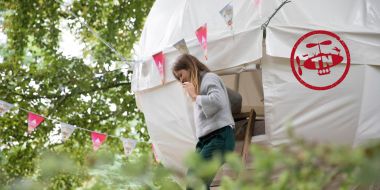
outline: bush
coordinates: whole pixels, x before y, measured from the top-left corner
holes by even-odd
[[[378,188],[380,176],[380,143],[372,143],[366,146],[353,149],[349,147],[306,143],[301,140],[296,140],[292,143],[275,147],[267,147],[252,145],[250,153],[253,161],[244,166],[239,156],[233,153],[226,156],[226,164],[231,170],[231,174],[222,178],[220,189],[354,189]],[[193,154],[188,157],[186,164],[192,167],[197,166],[193,176],[177,177],[174,172],[167,169],[154,161],[151,153],[139,155],[132,155],[127,161],[123,155],[113,155],[104,148],[87,156],[84,166],[76,163],[63,153],[45,152],[38,161],[37,174],[30,177],[18,180],[7,186],[3,186],[3,189],[122,189],[182,189],[186,183],[190,183],[197,189],[204,189],[200,179],[215,171],[220,163],[220,159],[216,159],[206,162]],[[2,162],[6,162],[4,157],[0,157]]]

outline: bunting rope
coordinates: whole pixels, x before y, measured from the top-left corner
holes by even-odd
[[[129,68],[118,68],[116,69],[115,69],[103,72],[104,73],[95,73],[95,75],[104,75],[104,74],[113,72],[122,70],[126,69],[128,72]]]
[[[134,63],[139,61],[137,60],[133,60],[127,59],[118,51],[109,43],[105,40],[93,29],[92,29],[84,19],[82,20],[73,12],[68,8],[69,4],[67,4],[63,3],[64,8],[73,16],[77,19],[99,40],[105,45],[113,52],[124,62],[131,68],[134,66],[130,63]],[[57,0],[54,0],[58,3],[60,4],[62,3]]]
[[[132,63],[136,63],[140,60],[128,60],[118,51],[109,43],[105,40],[93,29],[89,25],[84,19],[80,19],[79,16],[69,9],[69,4],[63,4],[64,9],[68,12],[80,22],[99,40],[118,56],[121,60],[127,64],[128,68],[122,68],[109,71],[102,73],[97,73],[97,75],[102,75],[106,73],[112,72],[125,69],[129,70],[133,67]],[[207,63],[208,57],[207,49],[208,51],[207,44],[207,23],[202,26],[195,32],[201,46],[204,51],[204,56]],[[232,25],[233,9],[231,2],[225,6],[220,12],[221,16],[223,16],[232,33],[234,39],[234,34]],[[153,56],[158,69],[161,76],[161,83],[163,84],[165,83],[164,68],[163,70],[164,64],[164,56],[159,54],[163,54],[162,51]],[[173,46],[178,49],[182,53],[189,53],[186,46],[186,42],[182,39]],[[54,0],[58,3],[61,4],[58,0]],[[157,54],[161,57],[157,59]]]
[[[19,109],[28,113],[32,113],[41,117],[47,120],[48,120],[58,123],[65,123],[59,120],[44,116],[45,115],[38,114],[34,112],[28,110],[20,107],[17,107]],[[84,128],[72,125],[77,129],[79,129],[84,130],[90,132],[97,132],[95,131],[94,131]],[[104,134],[110,137],[117,138],[124,138],[122,137],[115,136],[113,135],[109,135],[105,133],[102,133],[98,132],[96,133]],[[15,107],[17,106],[13,106]]]
[[[28,113],[28,132],[29,134],[35,130],[44,120],[50,120],[54,122],[60,123],[61,133],[63,142],[71,136],[75,129],[83,130],[91,133],[93,148],[96,152],[107,137],[118,138],[123,142],[125,153],[127,158],[139,141],[99,132],[94,131],[84,128],[68,124],[52,118],[37,114],[33,112],[18,106],[19,109]],[[89,25],[84,19],[80,19],[79,16],[69,9],[69,4],[63,3],[64,9],[77,19],[99,40],[120,58],[128,67],[126,68],[120,68],[104,72],[105,73],[98,73],[95,75],[103,75],[107,73],[125,69],[129,70],[133,67],[132,63],[141,62],[138,60],[128,60],[109,43],[105,40],[93,29]],[[195,31],[195,34],[203,51],[206,63],[208,59],[207,46],[207,23],[205,23]],[[234,38],[233,23],[233,3],[229,3],[219,12],[224,19],[227,25],[230,29]],[[152,56],[155,63],[160,74],[162,83],[163,85],[165,82],[165,56],[162,50]],[[185,40],[182,39],[173,45],[180,53],[189,53]],[[15,105],[0,100],[0,117],[14,107]],[[265,34],[265,29],[268,25],[270,21],[279,10],[287,3],[292,2],[289,0],[284,0],[281,4],[261,27]],[[152,149],[157,162],[158,159],[152,143]],[[61,4],[58,0],[54,0],[58,3]]]
[[[97,75],[102,75],[106,73],[112,72],[125,69],[129,70],[133,67],[132,63],[140,62],[139,60],[127,59],[109,43],[104,39],[92,28],[89,25],[84,19],[80,19],[79,16],[69,9],[70,4],[63,4],[64,9],[68,12],[74,17],[82,24],[99,40],[118,56],[121,60],[127,64],[128,68],[122,68],[116,69],[102,73],[97,73]],[[233,6],[231,0],[222,10],[218,11],[225,20],[227,25],[229,26],[232,33],[232,37],[234,38],[233,22]],[[196,32],[196,35],[201,46],[204,51],[204,55],[207,63],[208,58],[207,47],[207,23],[203,24],[205,25],[199,27]],[[260,26],[263,30],[267,27],[270,21],[279,10],[286,4],[292,2],[289,0],[284,0],[280,5],[268,19]],[[182,53],[189,53],[186,46],[186,42],[182,39],[173,46],[178,49]],[[163,72],[164,60],[158,61],[154,60],[157,66],[161,76],[162,85],[164,82],[164,74]],[[59,0],[54,0],[60,4]],[[156,54],[162,53],[162,51],[158,53]],[[157,54],[153,55],[154,56]]]
[[[262,24],[261,28],[262,30],[266,29],[266,28],[269,24],[270,21],[281,8],[286,4],[291,2],[290,0],[286,0],[282,2],[279,7],[275,9],[275,10],[272,14],[267,20],[267,21]]]
[[[121,140],[124,148],[124,152],[127,157],[131,154],[137,143],[140,143],[141,141],[136,140],[108,134],[95,131],[80,127],[65,123],[57,119],[55,119],[38,114],[18,106],[17,107],[19,110],[24,111],[28,113],[28,133],[30,134],[45,120],[49,120],[60,124],[61,134],[62,138],[62,142],[68,139],[74,131],[76,129],[84,130],[91,133],[92,140],[93,144],[93,148],[96,152],[105,141],[107,137],[117,138]],[[7,112],[16,107],[16,106],[7,102],[0,100],[0,118]],[[156,154],[154,150],[153,145],[152,147],[153,153]]]

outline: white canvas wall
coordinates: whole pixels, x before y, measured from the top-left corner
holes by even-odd
[[[380,88],[378,84],[380,80],[380,1],[374,0],[332,0],[295,0],[283,7],[273,19],[267,29],[265,45],[262,40],[263,32],[259,27],[281,2],[280,0],[264,1],[240,0],[234,2],[234,38],[219,14],[219,10],[230,1],[218,0],[203,1],[199,0],[157,0],[154,5],[146,21],[140,42],[139,56],[144,61],[134,66],[133,85],[140,108],[144,113],[147,123],[149,133],[156,148],[160,159],[165,165],[184,172],[183,159],[188,151],[194,151],[195,141],[191,104],[178,83],[175,82],[170,70],[175,58],[180,54],[171,46],[184,37],[188,45],[190,52],[208,65],[212,70],[222,74],[240,73],[239,90],[243,96],[245,106],[264,107],[266,130],[270,143],[274,145],[287,142],[286,129],[287,124],[291,124],[297,135],[315,142],[345,144],[355,146],[380,137]],[[351,67],[344,81],[334,88],[326,91],[316,91],[305,87],[296,80],[291,70],[289,57],[293,45],[303,35],[315,29],[332,31],[343,39],[349,48],[351,56]],[[195,36],[195,30],[206,22],[208,23],[209,49],[209,60],[205,62],[202,51]],[[163,50],[166,57],[167,84],[161,86],[159,75],[151,55]],[[226,75],[222,77],[228,86],[235,87],[234,75]],[[256,64],[261,64],[261,71],[242,72],[256,68]],[[345,62],[336,67],[336,70],[343,69]],[[262,81],[259,78],[262,71]],[[263,94],[264,100],[260,100]]]

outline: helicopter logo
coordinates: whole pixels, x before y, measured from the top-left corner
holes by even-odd
[[[347,74],[350,66],[350,56],[348,48],[344,42],[339,36],[332,32],[321,30],[315,30],[304,35],[294,44],[291,54],[290,61],[293,73],[300,83],[309,88],[316,90],[326,90],[334,87],[344,80]],[[302,54],[295,55],[298,48],[312,51],[312,53]],[[343,65],[339,67],[345,67],[341,74],[339,69],[332,71],[331,68],[339,65]],[[310,77],[314,71],[314,69],[320,78]],[[305,69],[311,71],[305,73]],[[325,82],[330,80],[330,83]]]
[[[296,57],[296,61],[298,66],[298,74],[302,76],[302,66],[307,69],[314,70],[318,70],[318,75],[325,75],[330,74],[330,67],[331,67],[335,66],[343,61],[343,57],[340,55],[340,50],[337,46],[332,49],[338,53],[339,54],[327,53],[323,53],[321,50],[321,45],[331,45],[333,41],[329,40],[326,40],[319,43],[310,43],[306,44],[307,49],[308,48],[312,48],[316,46],[318,46],[319,52],[318,54],[314,55],[306,60],[305,60],[303,64],[301,62],[299,56]],[[324,62],[324,60],[328,60],[330,62]],[[307,54],[302,57],[306,57],[309,55]]]

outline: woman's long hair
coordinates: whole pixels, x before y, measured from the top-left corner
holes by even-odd
[[[196,90],[197,94],[199,94],[201,81],[200,80],[200,72],[204,71],[206,72],[210,72],[210,71],[207,66],[202,63],[195,57],[189,54],[182,54],[182,55],[178,57],[172,69],[173,74],[177,80],[181,80],[175,75],[175,71],[178,71],[183,69],[189,71],[190,75],[190,81],[194,86]]]

